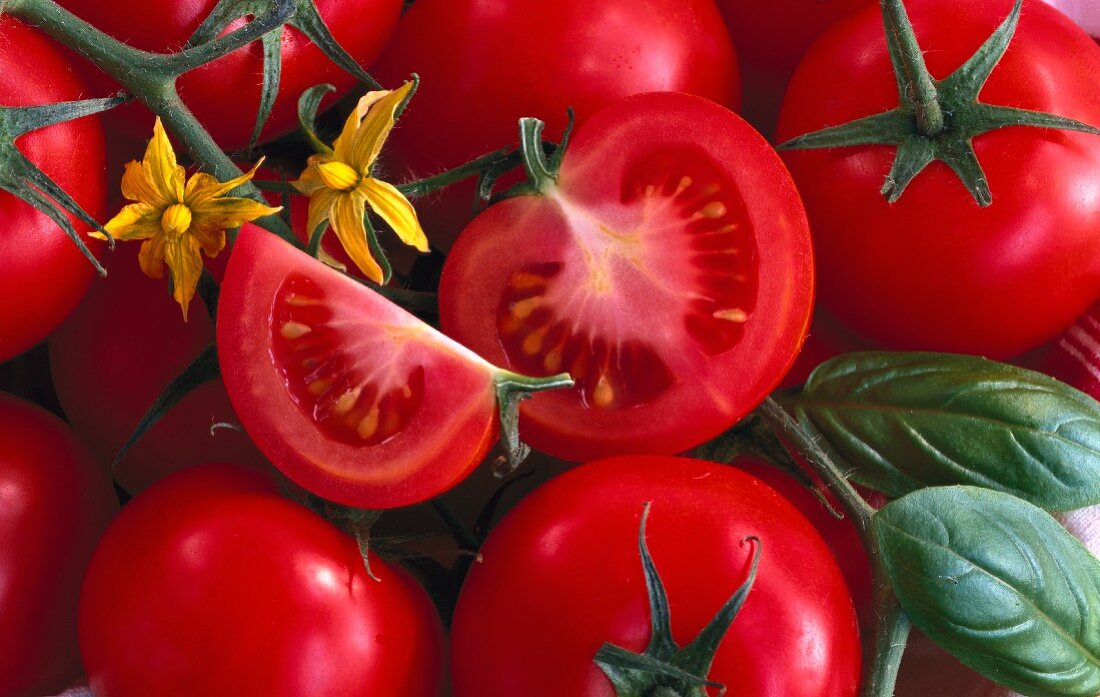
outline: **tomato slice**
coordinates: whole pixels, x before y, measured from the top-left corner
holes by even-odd
[[[699,444],[733,425],[774,388],[796,357],[809,323],[813,291],[812,251],[808,226],[800,199],[783,164],[765,140],[737,115],[703,98],[673,93],[654,93],[627,98],[595,114],[573,137],[553,185],[543,186],[539,195],[510,198],[488,209],[466,228],[447,260],[439,290],[443,330],[494,363],[532,376],[568,371],[577,383],[573,390],[537,395],[522,406],[521,434],[534,446],[560,458],[580,460],[626,453],[675,453]]]
[[[495,382],[501,371],[373,291],[331,269],[261,229],[245,227],[236,242],[222,288],[217,326],[220,363],[228,393],[245,429],[266,456],[293,481],[329,501],[365,508],[387,508],[412,504],[444,491],[465,477],[485,455],[497,435]]]

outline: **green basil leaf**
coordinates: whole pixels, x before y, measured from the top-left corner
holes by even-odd
[[[960,486],[922,489],[889,504],[875,515],[873,525],[885,567],[901,604],[915,626],[964,663],[990,679],[1025,695],[1093,697],[1100,693],[1100,562],[1045,511],[1013,496],[977,487]]]
[[[1100,404],[1088,396],[1045,375],[976,357],[949,354],[871,352],[842,355],[823,364],[812,374],[800,394],[784,401],[805,428],[819,437],[825,450],[850,470],[855,481],[895,497],[928,486],[967,484],[1008,492],[1050,511],[1070,510],[1100,503]]]

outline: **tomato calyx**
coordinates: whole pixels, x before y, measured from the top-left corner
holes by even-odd
[[[1048,113],[979,102],[978,96],[990,75],[1006,51],[1018,25],[1023,0],[1016,0],[1010,14],[976,52],[961,66],[943,80],[935,80],[929,72],[902,0],[882,0],[887,44],[897,82],[900,106],[892,110],[799,136],[780,145],[779,149],[816,149],[872,145],[894,145],[898,153],[880,192],[892,203],[899,199],[910,182],[934,161],[942,162],[952,169],[978,204],[984,207],[992,204],[992,195],[986,176],[973,148],[973,138],[992,130],[1013,126],[1022,126],[1079,131],[1100,136],[1100,129],[1073,119]]]
[[[14,143],[20,136],[46,127],[108,110],[125,102],[126,98],[118,96],[109,98],[74,101],[19,108],[0,106],[0,188],[46,215],[58,225],[73,242],[102,278],[108,273],[90,250],[66,214],[70,214],[105,235],[110,248],[114,249],[114,238],[66,192],[24,156]]]
[[[643,508],[639,530],[639,551],[642,561],[650,609],[651,633],[649,644],[642,653],[636,653],[607,642],[602,646],[593,659],[615,687],[617,697],[693,697],[706,695],[705,688],[716,688],[724,695],[726,686],[707,679],[718,646],[743,605],[754,583],[761,553],[761,541],[755,536],[745,537],[741,543],[752,542],[756,544],[747,578],[701,632],[685,647],[678,646],[672,637],[669,602],[665,588],[648,549],[644,534],[651,505],[648,501]]]

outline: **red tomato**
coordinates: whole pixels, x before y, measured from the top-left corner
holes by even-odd
[[[363,508],[387,508],[412,504],[443,492],[465,477],[483,458],[496,435],[494,378],[500,371],[381,296],[260,229],[244,228],[237,240],[222,289],[217,326],[220,362],[229,394],[247,432],[274,464],[299,485],[328,500]]]
[[[262,44],[258,41],[181,76],[176,84],[185,103],[223,149],[234,150],[246,147],[253,131],[261,92],[263,60]],[[157,52],[178,52],[216,5],[218,0],[61,0],[57,3],[109,35],[140,49]],[[291,131],[297,126],[297,101],[302,92],[318,83],[332,83],[338,90],[326,104],[355,87],[356,79],[336,66],[296,28],[286,27],[281,38],[282,70],[279,94],[259,140],[263,142]],[[316,0],[317,9],[338,43],[364,67],[374,60],[395,28],[403,0]],[[118,126],[148,137],[154,121],[145,106],[136,105],[119,110]],[[100,90],[106,95],[118,89],[112,81],[95,73]],[[237,20],[230,28],[238,28],[244,20]]]
[[[566,108],[575,107],[578,123],[619,98],[642,92],[669,90],[698,94],[735,109],[739,103],[740,87],[735,53],[712,0],[603,0],[597,3],[580,0],[512,0],[506,4],[489,0],[418,0],[406,14],[374,71],[386,85],[397,85],[415,71],[423,83],[392,137],[386,156],[395,168],[413,178],[433,174],[517,142],[519,117],[537,117],[547,123],[546,137],[557,140],[566,124]],[[474,196],[473,183],[452,187],[420,207],[426,230],[435,245],[446,251],[469,218]]]
[[[764,140],[735,114],[705,99],[674,93],[655,93],[628,98],[597,113],[577,132],[565,156],[556,185],[540,195],[511,198],[487,209],[467,228],[447,259],[439,291],[443,330],[494,363],[523,374],[546,375],[568,370],[578,385],[572,390],[537,395],[522,405],[522,432],[537,449],[573,461],[630,452],[675,453],[699,444],[733,425],[774,388],[795,358],[810,319],[813,279],[810,237],[799,198],[779,158]]]
[[[118,502],[106,471],[97,465],[72,431],[60,419],[27,402],[0,393],[0,597],[0,693],[8,697],[31,697],[58,692],[82,673],[77,646],[77,604],[81,580],[99,538],[118,509]]]
[[[837,519],[813,493],[782,469],[751,456],[740,456],[729,464],[749,474],[773,488],[798,509],[811,523],[821,536],[836,560],[850,591],[862,628],[869,631],[873,626],[873,592],[870,563],[855,526],[848,518]],[[832,495],[829,499],[838,510],[842,510]]]
[[[780,389],[800,386],[806,382],[813,370],[826,361],[844,353],[866,350],[865,344],[849,334],[844,328],[839,326],[819,308],[815,308],[809,332],[796,360],[779,385]]]
[[[0,258],[3,262],[0,284],[0,363],[20,354],[46,337],[76,306],[95,274],[92,266],[60,227],[45,215],[6,192],[0,191]],[[101,220],[105,212],[106,185],[103,134],[98,117],[88,117],[59,124],[23,135],[16,144],[20,151],[65,190],[93,217]],[[75,75],[68,60],[47,37],[5,15],[0,17],[0,105],[14,107],[39,105],[88,97],[87,89]],[[73,219],[76,230],[84,234],[90,227]],[[102,246],[89,239],[89,247],[98,252]]]
[[[185,324],[164,280],[146,278],[137,262],[137,244],[120,248],[111,261],[108,278],[96,282],[83,303],[50,340],[50,359],[55,388],[65,414],[104,465],[109,464],[162,390],[214,341],[214,327],[200,299],[196,298]],[[238,423],[221,380],[217,378],[193,390],[131,449],[113,472],[122,487],[134,494],[168,473],[212,459],[222,459],[264,466],[265,460],[242,432],[226,429],[209,432],[213,423]],[[212,268],[224,263],[218,258]]]
[[[621,457],[590,464],[560,475],[524,500],[490,534],[460,593],[452,627],[455,696],[572,695],[611,697],[615,691],[592,658],[605,641],[640,653],[651,637],[645,581],[638,546],[639,522],[645,502],[651,502],[645,539],[668,594],[673,638],[681,647],[690,642],[745,580],[753,557],[752,545],[741,543],[748,535],[759,538],[759,570],[747,600],[721,642],[709,678],[728,687],[727,697],[832,697],[856,695],[861,655],[856,620],[844,581],[821,537],[795,508],[764,483],[733,468],[702,461],[664,457]]]
[[[364,695],[438,696],[441,688],[443,629],[426,593],[404,573],[375,558],[370,566],[378,581],[369,579],[355,541],[306,509],[277,495],[264,475],[225,465],[208,465],[189,469],[165,479],[131,502],[107,532],[90,565],[80,598],[80,647],[96,697],[194,696],[357,697]]]
[[[871,0],[717,0],[717,4],[725,20],[737,49],[744,85],[744,116],[766,135],[774,130],[784,91],[800,60],[815,40],[829,27],[863,7],[875,3]]]
[[[841,322],[883,347],[975,353],[997,358],[1011,357],[1056,336],[1100,296],[1100,237],[1095,234],[1100,214],[1100,138],[1088,134],[1033,128],[1002,128],[974,138],[974,146],[993,193],[992,206],[979,207],[950,168],[935,162],[915,178],[897,202],[890,205],[880,193],[897,148],[870,146],[785,153],[785,158],[798,184],[814,231],[821,305]],[[878,8],[870,8],[826,34],[804,59],[786,97],[778,135],[781,140],[894,108],[900,103]],[[1044,111],[1100,125],[1100,50],[1081,30],[1042,2],[1025,1],[1016,36],[981,93],[982,102]],[[932,76],[941,79],[964,63],[1010,13],[1013,0],[925,0],[908,8]],[[827,83],[845,86],[839,90],[822,89]]]

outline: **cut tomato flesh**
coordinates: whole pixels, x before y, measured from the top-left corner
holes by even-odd
[[[462,234],[447,261],[439,293],[444,330],[493,363],[529,375],[547,375],[566,370],[576,382],[573,390],[536,395],[522,406],[521,434],[534,446],[555,456],[577,460],[628,453],[676,453],[728,429],[773,389],[795,357],[806,332],[812,301],[812,252],[804,211],[786,169],[764,140],[734,114],[701,98],[667,93],[631,97],[592,117],[572,139],[554,185],[536,196],[510,198],[486,210]]]
[[[222,289],[218,318],[219,355],[228,392],[246,431],[274,464],[295,482],[324,499],[362,508],[385,508],[408,505],[445,491],[464,477],[486,454],[496,435],[494,367],[371,290],[329,268],[263,230],[245,228],[235,245]]]

